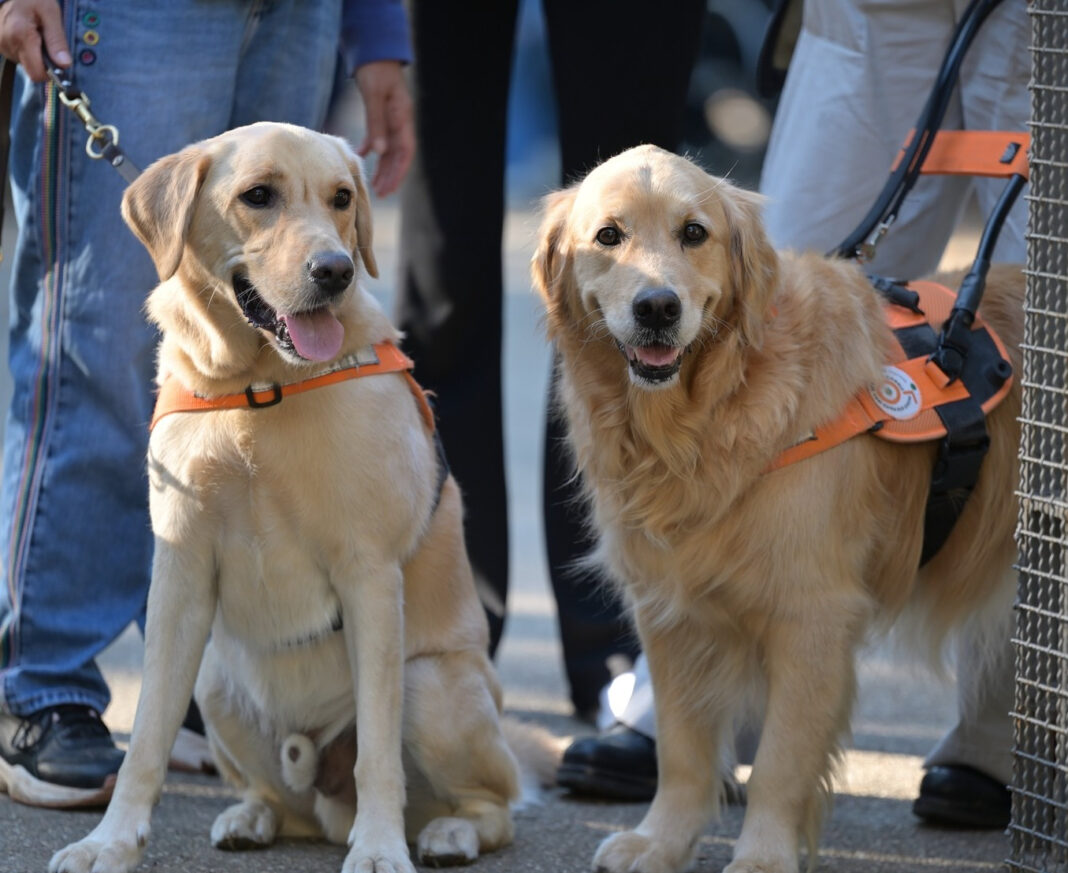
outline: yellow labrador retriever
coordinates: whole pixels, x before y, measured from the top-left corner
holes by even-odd
[[[593,866],[604,873],[668,873],[686,868],[705,825],[718,807],[717,751],[749,689],[758,688],[764,714],[762,735],[748,787],[748,810],[728,873],[793,873],[805,841],[812,864],[832,765],[848,723],[855,685],[854,652],[869,628],[908,614],[927,648],[937,653],[951,628],[970,621],[1007,640],[1013,591],[1018,389],[987,420],[991,441],[979,482],[948,542],[919,573],[924,509],[935,454],[932,444],[895,444],[865,434],[803,461],[771,470],[780,453],[838,414],[857,393],[880,383],[890,336],[878,294],[855,264],[772,250],[761,225],[758,199],[670,153],[645,145],[606,161],[577,185],[549,197],[533,266],[534,280],[546,302],[549,333],[560,355],[561,390],[576,459],[590,494],[599,558],[630,600],[654,681],[660,782],[649,812],[635,830],[613,835],[599,847]],[[1010,349],[1017,350],[1022,332],[1022,275],[1019,269],[993,272],[981,312]]]
[[[241,801],[218,815],[210,837],[219,848],[265,847],[279,834],[320,834],[349,846],[344,873],[412,873],[405,826],[426,864],[465,863],[512,840],[511,802],[517,794],[517,763],[500,730],[500,689],[486,654],[488,633],[463,545],[460,496],[436,449],[431,423],[403,372],[386,372],[289,395],[289,387],[341,366],[376,367],[377,350],[389,352],[399,336],[379,306],[355,279],[359,265],[376,276],[368,198],[359,162],[343,140],[287,125],[263,123],[198,143],[155,163],[126,191],[122,214],[152,255],[162,281],[149,297],[148,313],[162,331],[158,379],[208,398],[249,395],[238,407],[167,415],[154,424],[148,458],[155,551],[149,602],[143,684],[129,749],[108,812],[90,835],[53,856],[52,873],[116,873],[134,868],[143,854],[171,748],[194,686],[220,770],[243,792]]]

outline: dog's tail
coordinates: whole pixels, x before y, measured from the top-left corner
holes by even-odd
[[[557,772],[564,751],[571,741],[569,737],[558,737],[542,726],[523,721],[511,715],[501,717],[501,728],[506,742],[519,764],[520,784],[520,806],[540,800],[542,790],[555,786]]]

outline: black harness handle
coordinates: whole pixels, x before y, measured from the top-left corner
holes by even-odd
[[[981,25],[1002,0],[973,0],[961,18],[942,63],[931,92],[915,126],[915,133],[898,166],[891,174],[870,211],[846,239],[827,254],[838,257],[871,260],[877,243],[896,218],[905,198],[916,182],[936,132],[940,127],[959,75],[959,71],[965,55]]]

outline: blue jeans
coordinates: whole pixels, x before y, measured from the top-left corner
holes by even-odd
[[[142,619],[148,586],[152,548],[145,469],[147,429],[154,397],[154,331],[143,318],[143,302],[158,279],[149,257],[121,220],[119,206],[125,183],[113,168],[86,155],[84,128],[48,87],[32,84],[20,72],[12,121],[11,180],[20,232],[12,266],[10,364],[15,388],[5,431],[0,509],[0,707],[19,715],[59,703],[83,703],[104,711],[111,696],[93,659],[134,620]],[[89,95],[96,118],[119,127],[121,148],[141,167],[194,141],[258,120],[278,120],[320,129],[325,119],[337,59],[341,0],[170,0],[164,3],[80,1],[63,3],[78,85]]]

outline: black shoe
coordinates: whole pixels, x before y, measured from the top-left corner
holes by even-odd
[[[573,742],[565,752],[557,772],[557,783],[577,795],[611,800],[634,801],[649,801],[655,795],[657,780],[657,764],[654,740],[618,722],[610,729],[596,736],[584,737]]]
[[[1011,817],[1011,795],[1007,787],[997,780],[971,767],[964,765],[946,765],[929,767],[921,782],[919,795],[913,805],[913,814],[931,824],[980,829],[1006,829]]]
[[[123,754],[115,745],[99,714],[87,705],[64,704],[39,710],[26,717],[0,713],[0,791],[6,791],[14,801],[34,806],[61,808],[105,805],[110,798]]]

